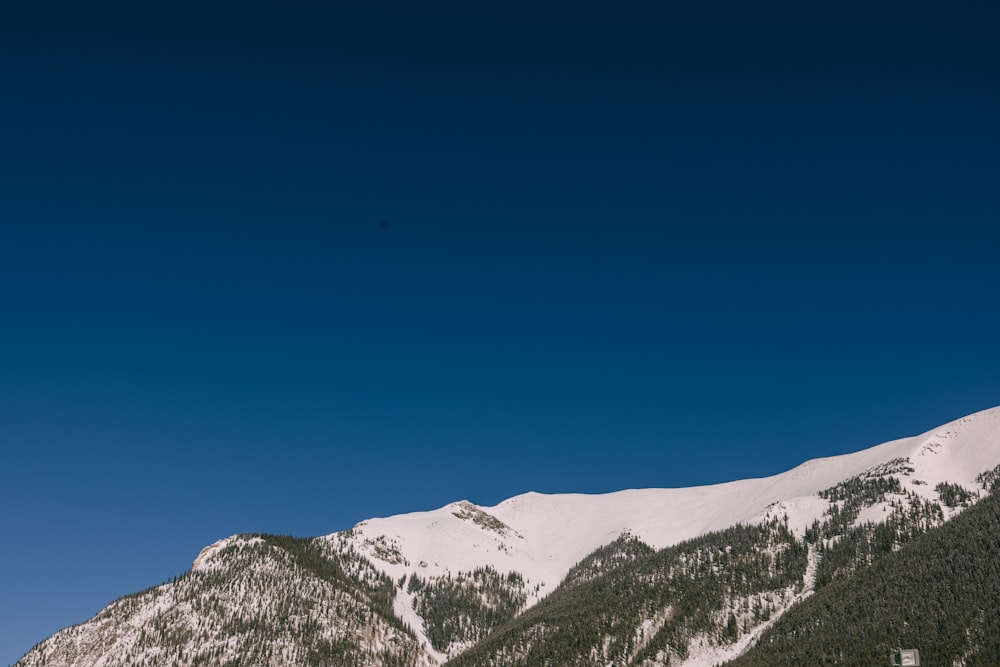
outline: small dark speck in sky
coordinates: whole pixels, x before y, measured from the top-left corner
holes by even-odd
[[[378,224],[380,231],[386,232],[390,230],[392,225],[390,221],[386,219],[381,219]]]

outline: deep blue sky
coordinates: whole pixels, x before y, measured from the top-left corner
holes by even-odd
[[[0,665],[12,662],[38,640],[99,610],[108,600],[182,573],[203,545],[236,532],[329,533],[371,516],[432,508],[463,497],[487,505],[522,492],[602,492],[632,487],[693,485],[777,473],[810,458],[852,451],[1000,404],[1000,218],[999,5],[985,1],[942,3],[641,3],[319,3],[315,6],[39,5],[35,15],[5,8],[0,24],[3,142],[0,160],[0,535]]]

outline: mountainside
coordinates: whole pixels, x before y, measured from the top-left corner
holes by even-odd
[[[1000,473],[1000,407],[958,420],[920,436],[893,441],[849,455],[813,460],[778,476],[696,488],[632,490],[600,495],[528,493],[485,508],[463,500],[436,510],[363,521],[350,530],[314,539],[237,535],[205,548],[187,573],[173,581],[114,602],[92,620],[58,633],[26,654],[16,667],[151,665],[451,665],[710,665],[738,656],[783,621],[783,615],[817,592],[823,596],[900,557],[909,542],[938,535],[940,526],[984,497]]]
[[[804,665],[836,660],[836,664],[864,666],[886,664],[890,651],[899,646],[919,648],[923,665],[1000,666],[1000,566],[1000,494],[993,492],[954,521],[919,538],[855,576],[828,587],[792,609],[765,632],[754,647],[727,667],[768,667],[774,665]],[[996,479],[986,482],[995,487]]]

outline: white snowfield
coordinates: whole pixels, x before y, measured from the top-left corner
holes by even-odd
[[[423,577],[490,566],[501,572],[517,571],[525,578],[529,605],[555,588],[574,564],[627,531],[656,549],[741,523],[755,523],[774,516],[787,516],[790,528],[799,535],[829,506],[817,493],[893,459],[907,458],[914,472],[900,479],[914,492],[937,502],[936,484],[946,481],[979,492],[976,476],[1000,464],[1000,407],[968,416],[918,436],[892,441],[856,453],[812,460],[780,475],[701,487],[629,490],[599,495],[526,493],[506,500],[493,507],[480,507],[463,500],[438,509],[364,521],[355,526],[353,540],[375,565],[397,580],[404,574],[415,573]],[[866,520],[878,521],[877,509],[864,515]]]

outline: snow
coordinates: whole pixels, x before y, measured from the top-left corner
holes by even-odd
[[[495,506],[478,507],[463,500],[435,510],[367,520],[355,526],[355,541],[378,567],[395,579],[415,571],[422,576],[491,566],[500,572],[520,571],[530,595],[539,584],[541,593],[528,599],[529,606],[556,587],[574,564],[627,531],[656,549],[741,523],[755,523],[773,517],[788,517],[789,527],[799,537],[830,505],[816,493],[893,459],[908,458],[914,470],[908,479],[923,482],[909,487],[929,499],[937,500],[936,484],[944,480],[976,490],[975,476],[1000,464],[1000,408],[994,408],[956,421],[919,436],[891,441],[856,453],[808,461],[790,471],[770,477],[688,488],[637,489],[605,494],[544,494],[532,492],[507,499]],[[372,542],[380,537],[399,547],[401,558],[396,562],[376,557]],[[880,505],[865,511],[859,519],[877,521],[886,516]],[[481,512],[482,523],[469,516],[470,507]],[[505,525],[500,529],[485,524],[492,519]]]
[[[853,527],[871,523],[882,523],[893,510],[889,501],[883,501],[862,509],[853,523]]]
[[[327,536],[339,548],[348,543],[368,557],[374,566],[397,581],[404,575],[456,574],[489,565],[501,573],[516,571],[523,577],[528,607],[556,588],[575,562],[627,532],[657,549],[740,523],[755,523],[779,519],[799,538],[831,505],[817,493],[895,459],[906,459],[909,470],[895,473],[905,489],[937,503],[937,485],[943,482],[964,486],[975,496],[980,490],[975,476],[1000,465],[1000,408],[990,409],[955,421],[918,436],[891,441],[856,453],[813,460],[779,475],[692,488],[637,489],[605,494],[557,494],[525,493],[487,508],[462,500],[434,510],[363,521],[352,530]],[[138,633],[149,620],[177,607],[183,618],[194,618],[194,612],[175,598],[175,588],[167,583],[116,630],[113,616],[99,617],[55,635],[66,639],[70,653],[92,649],[100,656],[89,665],[112,665],[138,641]],[[706,667],[743,652],[784,610],[813,592],[818,562],[817,550],[810,546],[808,566],[801,587],[789,588],[769,621],[744,634],[734,644],[719,646],[706,637],[692,641],[685,667]],[[438,664],[449,657],[433,650],[423,631],[423,619],[413,610],[413,597],[402,586],[395,600],[395,613],[417,633],[427,665]],[[193,571],[208,571],[229,566],[219,555],[228,545],[257,543],[261,539],[235,535],[204,548],[192,564]],[[878,522],[892,515],[891,498],[862,509],[855,523]],[[671,613],[668,607],[636,629],[638,645],[644,645]],[[59,643],[49,639],[27,664],[36,665]],[[392,629],[383,628],[369,639],[380,647]],[[79,660],[56,661],[47,664],[85,664]],[[946,511],[948,519],[962,508]]]
[[[694,638],[688,646],[688,657],[680,663],[681,667],[712,667],[726,661],[734,659],[756,643],[760,636],[780,618],[783,613],[799,602],[810,596],[814,591],[819,561],[819,555],[815,547],[809,547],[807,568],[803,578],[802,590],[786,604],[778,608],[768,621],[761,623],[739,637],[734,643],[719,645],[703,635]],[[791,594],[789,589],[785,594]]]
[[[259,537],[248,538],[244,536],[234,535],[218,541],[202,549],[192,564],[192,571],[205,571],[211,569],[211,562],[214,557],[226,547],[237,542],[245,544],[254,544],[263,542],[263,539]]]
[[[775,518],[782,520],[787,517],[789,530],[798,538],[802,539],[807,528],[811,526],[815,519],[823,514],[830,506],[830,502],[823,498],[814,495],[793,498],[775,503],[767,508],[765,512],[760,516],[759,521],[769,520]]]
[[[447,656],[435,650],[425,635],[423,618],[418,615],[414,609],[413,598],[405,585],[401,590],[397,591],[397,595],[394,601],[394,611],[399,618],[412,629],[420,637],[423,648],[434,662],[433,664],[440,664],[446,660]]]
[[[935,484],[947,480],[975,490],[975,475],[1000,463],[1000,407],[967,417],[918,437],[892,441],[860,452],[810,461],[777,476],[693,488],[629,490],[606,494],[543,494],[531,492],[505,500],[496,506],[477,508],[511,528],[504,535],[455,515],[468,501],[453,503],[439,509],[364,521],[355,530],[369,540],[381,535],[399,545],[409,565],[387,563],[376,558],[374,563],[395,578],[415,570],[418,562],[428,563],[426,572],[463,571],[488,564],[500,571],[517,570],[534,583],[546,583],[547,589],[556,586],[571,566],[597,548],[628,532],[657,549],[712,531],[787,513],[791,530],[799,534],[829,506],[814,494],[894,458],[909,457],[915,470],[912,477],[927,483],[912,487],[929,498],[936,499]]]

